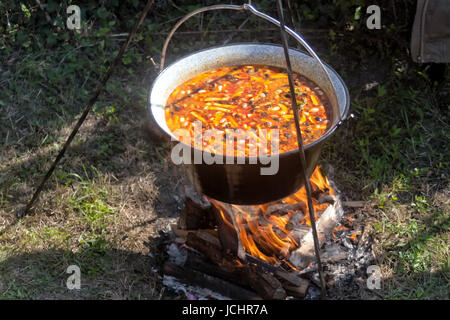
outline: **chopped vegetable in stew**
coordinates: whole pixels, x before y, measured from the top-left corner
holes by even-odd
[[[297,148],[297,140],[293,112],[291,106],[291,99],[287,74],[280,68],[255,65],[245,65],[215,69],[199,74],[177,87],[169,96],[165,110],[166,121],[169,129],[174,132],[178,129],[187,129],[194,138],[194,122],[201,122],[202,132],[213,129],[224,134],[234,129],[240,129],[254,136],[256,144],[270,152],[270,142],[268,148],[263,142],[263,138],[270,134],[270,129],[278,129],[279,135],[279,153],[286,152]],[[328,127],[329,121],[326,111],[329,103],[323,91],[308,79],[294,72],[295,92],[298,106],[304,146],[308,144],[322,136]],[[219,154],[229,154],[225,147],[225,140],[215,141],[213,137],[202,141],[202,149]],[[234,155],[244,156],[235,148]],[[193,141],[190,145],[198,147]],[[248,157],[248,145],[245,149]]]

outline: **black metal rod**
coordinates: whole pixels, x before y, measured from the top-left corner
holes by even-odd
[[[140,17],[136,22],[126,41],[122,46],[118,54],[112,63],[109,69],[99,85],[93,96],[92,96],[82,114],[62,148],[59,152],[52,165],[43,178],[40,184],[25,208],[23,212],[19,212],[17,216],[22,217],[28,214],[33,205],[38,198],[45,184],[51,176],[53,172],[64,155],[67,149],[92,108],[106,84],[118,63],[121,59],[123,54],[131,42],[139,27],[142,23],[155,0],[149,0]]]
[[[296,99],[295,89],[291,65],[288,48],[288,44],[285,31],[285,26],[282,3],[281,0],[277,0],[277,5],[278,13],[280,21],[281,37],[283,45],[290,90],[296,129],[299,153],[303,177],[304,177],[307,200],[314,242],[315,254],[320,278],[322,298],[326,296],[326,286],[323,274],[322,265],[319,252],[320,249],[315,220],[315,216],[313,204],[312,202],[310,181],[306,171],[306,161],[301,130],[300,125],[300,121],[298,113],[298,107]]]
[[[293,16],[291,0],[285,0],[287,8],[287,18],[291,24],[292,29],[295,29],[294,17]]]

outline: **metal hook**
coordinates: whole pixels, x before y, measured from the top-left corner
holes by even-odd
[[[242,5],[214,5],[197,9],[186,15],[180,20],[176,24],[172,29],[166,39],[162,49],[160,67],[160,72],[163,70],[164,66],[167,48],[172,37],[178,28],[187,20],[197,14],[208,11],[215,10],[220,10],[224,9],[237,11],[246,10],[257,16],[270,22],[280,28],[280,22],[274,18],[266,14],[259,11],[250,4],[246,3]],[[331,93],[337,104],[338,100],[336,93],[336,89],[329,73],[321,60],[315,52],[303,38],[293,30],[288,27],[285,27],[285,31],[304,47],[311,57],[315,60],[333,89]],[[338,117],[339,121],[343,121],[342,113],[338,111]]]

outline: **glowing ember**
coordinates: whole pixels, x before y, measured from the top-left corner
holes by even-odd
[[[299,246],[299,231],[304,230],[311,225],[307,204],[306,191],[304,187],[292,195],[281,200],[262,205],[254,206],[246,206],[232,205],[233,211],[241,242],[244,249],[248,254],[274,265],[278,265],[282,262],[290,268],[297,269],[287,261],[291,251]],[[325,195],[334,193],[326,177],[323,177],[318,166],[310,178],[313,194]],[[327,203],[318,203],[317,196],[312,198],[317,220],[329,204]],[[228,225],[230,222],[225,219],[224,210],[220,203],[213,200],[211,202],[217,207],[220,212],[223,220],[224,219]],[[280,208],[278,211],[272,208]]]
[[[335,231],[344,230],[348,230],[348,228],[344,226],[339,226],[335,228],[334,228],[332,233],[333,239],[336,239]]]
[[[356,232],[352,234],[348,237],[351,239],[356,243],[358,242],[357,235],[358,237],[358,233]]]

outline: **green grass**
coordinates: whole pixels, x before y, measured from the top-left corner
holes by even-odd
[[[374,208],[368,212],[374,237],[382,255],[380,259],[386,277],[384,291],[387,299],[410,299],[449,298],[450,226],[449,202],[437,203],[433,200],[438,194],[448,198],[449,132],[448,112],[438,105],[436,97],[438,91],[412,70],[406,74],[393,75],[391,81],[379,89],[373,97],[358,98],[353,107],[359,117],[353,131],[356,150],[361,156],[352,153],[349,159],[352,168],[357,172],[359,179],[356,183],[366,195],[370,196]],[[405,85],[406,81],[411,81],[414,77],[420,88]]]

